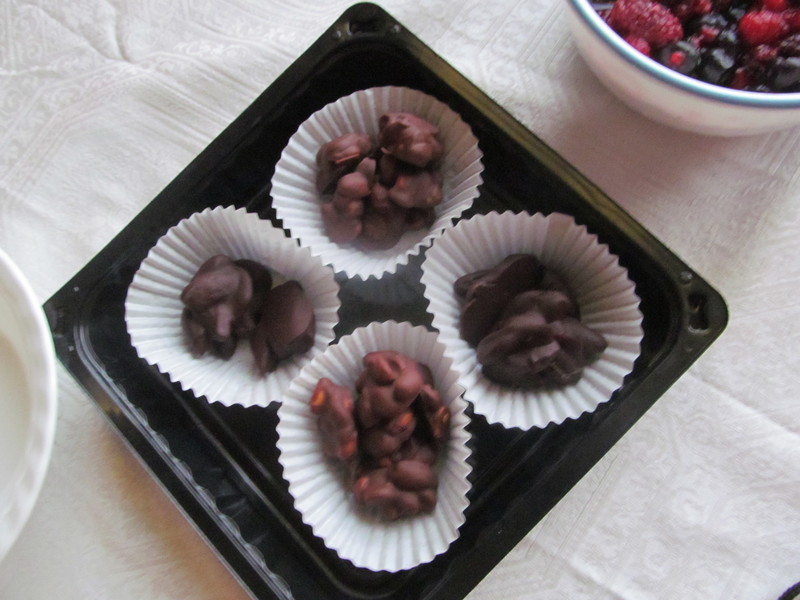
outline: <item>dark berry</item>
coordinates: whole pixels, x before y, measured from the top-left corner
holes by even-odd
[[[729,53],[733,55],[737,54],[740,44],[740,39],[736,27],[730,27],[721,31],[714,42],[714,46],[720,48],[724,49]]]
[[[695,70],[700,60],[700,52],[698,48],[689,42],[683,41],[679,41],[668,45],[659,50],[654,57],[658,62],[682,74],[687,75],[691,74]]]
[[[778,54],[783,57],[796,57],[800,56],[800,34],[793,34],[783,40],[778,47]]]
[[[698,70],[698,75],[705,81],[717,85],[725,85],[731,80],[736,68],[736,63],[733,56],[724,50],[719,48],[714,48],[707,51],[703,52]]]
[[[773,90],[784,92],[800,91],[800,57],[778,57],[773,64],[771,76]]]
[[[731,21],[719,12],[712,12],[691,20],[685,28],[689,34],[696,34],[706,30],[715,30],[719,32],[730,27]]]
[[[724,13],[731,22],[738,23],[747,12],[747,8],[743,7],[733,6],[724,11]]]

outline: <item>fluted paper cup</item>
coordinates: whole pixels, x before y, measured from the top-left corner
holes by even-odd
[[[621,386],[639,354],[642,335],[640,300],[626,270],[605,244],[566,214],[519,214],[507,212],[478,215],[460,222],[440,237],[426,253],[421,278],[433,317],[433,326],[437,329],[465,389],[465,398],[473,404],[475,412],[484,415],[488,421],[512,428],[528,429],[577,418],[611,399],[613,392]],[[461,306],[452,286],[460,276],[493,266],[514,252],[534,254],[542,264],[560,274],[574,292],[583,324],[603,335],[609,345],[598,359],[584,368],[581,378],[576,384],[538,389],[521,389],[494,383],[484,376],[474,348],[461,337],[459,329]]]
[[[226,405],[265,406],[281,399],[290,382],[304,364],[323,351],[334,338],[333,328],[338,321],[339,289],[331,269],[269,222],[243,210],[227,207],[207,209],[181,221],[161,237],[142,262],[129,287],[125,303],[125,319],[132,343],[140,357],[196,396]],[[181,319],[183,308],[180,293],[206,260],[217,254],[223,254],[233,259],[251,259],[269,268],[276,284],[289,280],[298,280],[313,306],[316,323],[314,344],[310,350],[281,362],[275,371],[261,375],[256,368],[248,340],[240,340],[234,355],[228,361],[209,354],[197,358],[193,356],[185,340]]]
[[[467,496],[470,473],[466,408],[458,378],[435,333],[421,327],[389,321],[357,329],[310,362],[292,383],[278,411],[278,446],[283,473],[302,519],[325,544],[354,565],[376,571],[401,571],[428,562],[445,551],[458,536],[468,502]],[[309,400],[316,384],[322,376],[354,389],[356,380],[363,369],[362,359],[367,353],[381,350],[399,351],[430,367],[437,388],[451,412],[450,439],[439,456],[439,483],[437,505],[432,513],[386,521],[358,508],[352,496],[344,466],[324,457],[317,426],[317,417],[310,411]]]
[[[276,213],[290,232],[337,272],[343,272],[349,277],[378,278],[391,273],[426,246],[467,209],[478,195],[478,187],[482,182],[482,154],[471,128],[447,105],[431,96],[410,88],[387,86],[358,91],[323,107],[304,122],[290,139],[277,164],[272,181],[271,195]],[[321,197],[315,186],[317,170],[316,155],[322,145],[344,134],[354,132],[366,133],[377,140],[379,117],[388,112],[410,112],[438,126],[444,149],[442,161],[443,185],[443,200],[435,209],[436,219],[429,229],[407,232],[391,249],[365,251],[348,244],[334,244],[327,236],[320,211]]]

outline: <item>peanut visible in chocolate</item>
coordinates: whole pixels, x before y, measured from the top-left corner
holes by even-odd
[[[449,436],[450,413],[434,386],[433,377],[428,367],[399,352],[380,351],[367,354],[363,360],[364,369],[355,383],[356,396],[353,403],[348,390],[324,378],[319,381],[310,400],[311,411],[318,415],[318,424],[325,454],[348,464],[347,472],[353,476],[351,484],[355,502],[359,505],[378,511],[385,518],[391,520],[434,510],[437,496],[438,477],[435,465],[440,448]],[[357,445],[357,451],[351,455],[350,448]]]
[[[352,394],[348,388],[336,384],[327,378],[321,378],[315,387],[310,400],[310,407],[313,413],[318,416],[317,422],[323,444],[323,451],[326,456],[343,461],[349,461],[356,458],[357,444],[357,432],[353,413],[354,405]]]
[[[366,251],[392,248],[406,232],[430,227],[435,220],[435,207],[441,203],[443,178],[438,164],[443,152],[438,127],[410,113],[388,113],[380,117],[378,139],[375,143],[365,133],[348,133],[324,144],[317,153],[317,189],[322,194],[321,213],[324,228],[330,240],[338,244],[352,243]]]

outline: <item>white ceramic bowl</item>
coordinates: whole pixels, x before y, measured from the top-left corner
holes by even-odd
[[[23,274],[4,252],[0,249],[0,561],[4,557],[19,535],[34,506],[42,485],[49,462],[56,428],[57,402],[55,356],[52,338],[39,302]]]
[[[577,48],[590,68],[611,92],[631,107],[654,120],[676,128],[702,134],[725,136],[736,136],[758,134],[782,129],[800,124],[800,93],[767,93],[740,91],[709,84],[676,72],[643,55],[628,44],[607,25],[592,6],[589,0],[566,0],[567,14]]]

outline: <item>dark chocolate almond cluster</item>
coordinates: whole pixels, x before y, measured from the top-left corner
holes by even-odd
[[[485,377],[497,383],[522,388],[573,384],[580,379],[583,369],[600,355],[607,345],[602,335],[581,323],[578,306],[569,287],[558,274],[542,265],[535,256],[528,254],[512,254],[491,268],[469,273],[455,281],[454,290],[461,303],[460,334],[475,349]]]
[[[257,368],[262,374],[274,370],[280,361],[296,354],[305,352],[313,346],[315,327],[313,306],[298,282],[293,280],[272,287],[273,280],[269,270],[258,262],[245,259],[235,260],[223,255],[215,255],[203,263],[180,295],[183,303],[182,324],[190,350],[195,357],[209,353],[227,360],[233,355],[240,339],[249,339]]]
[[[389,520],[432,511],[436,505],[438,481],[436,463],[441,446],[449,437],[450,413],[434,386],[433,378],[429,368],[399,352],[380,351],[367,354],[363,360],[364,369],[355,383],[355,392],[326,378],[319,379],[310,399],[310,408],[316,416],[325,455],[346,465],[355,502],[359,505],[373,509]]]
[[[316,182],[317,189],[323,196],[321,215],[327,235],[335,243],[351,243],[365,250],[387,249],[395,245],[405,232],[430,227],[435,219],[435,208],[442,200],[442,176],[439,163],[443,153],[438,127],[412,113],[386,113],[380,117],[378,139],[373,141],[366,133],[347,133],[322,145],[316,156],[318,170]]]

